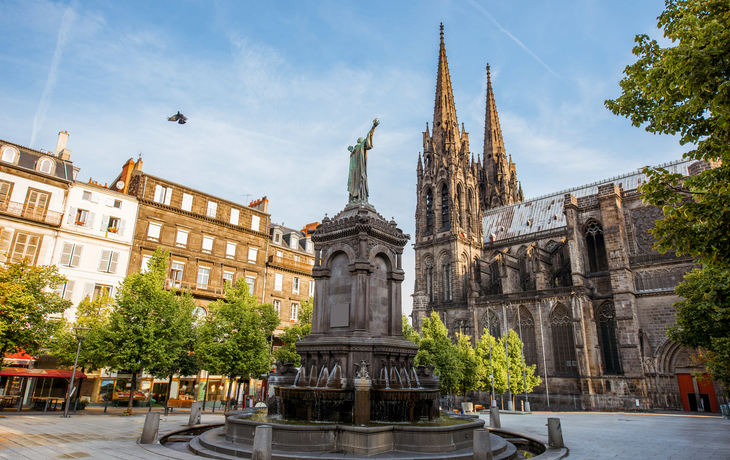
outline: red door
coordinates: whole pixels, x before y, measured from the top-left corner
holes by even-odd
[[[716,395],[714,389],[714,385],[708,374],[704,374],[701,379],[697,380],[699,392],[702,399],[703,394],[709,395],[709,401],[711,407],[706,407],[706,402],[704,407],[705,411],[715,412],[719,412]]]
[[[690,406],[688,394],[695,394],[692,375],[690,374],[677,374],[677,376],[681,398],[684,411],[690,411]]]

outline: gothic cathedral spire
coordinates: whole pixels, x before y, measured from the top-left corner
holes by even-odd
[[[461,138],[459,131],[458,123],[452,88],[444,42],[443,24],[440,25],[440,46],[438,64],[436,88],[434,111],[432,141],[434,146],[434,150],[452,154],[452,155],[461,153]]]
[[[480,188],[481,194],[480,199],[482,211],[492,208],[515,203],[523,200],[521,191],[516,180],[516,164],[512,162],[506,153],[491,81],[490,68],[487,64],[487,85],[484,142],[483,161],[483,171],[480,178]]]

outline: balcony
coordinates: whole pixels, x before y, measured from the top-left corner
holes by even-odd
[[[47,224],[55,226],[59,226],[61,224],[63,213],[30,207],[25,207],[23,203],[8,201],[0,202],[0,214],[9,215]]]
[[[276,265],[282,267],[295,269],[301,271],[308,272],[306,273],[311,274],[313,266],[307,263],[296,261],[292,259],[282,257],[274,255],[270,255],[268,260],[269,264]]]
[[[164,288],[169,289],[174,288],[189,291],[194,295],[205,297],[221,298],[225,298],[225,291],[224,287],[208,285],[203,285],[196,283],[185,282],[168,278],[165,279]]]

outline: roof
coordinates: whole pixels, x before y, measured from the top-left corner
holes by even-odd
[[[42,369],[11,368],[4,368],[0,371],[0,375],[5,376],[37,377],[62,378],[66,378],[70,379],[72,375],[72,370]],[[84,373],[77,371],[74,378],[84,378],[88,377]]]
[[[71,160],[65,160],[49,152],[37,150],[8,141],[0,139],[0,146],[5,145],[15,147],[22,154],[15,166],[27,170],[32,171],[36,174],[52,177],[69,182],[74,180],[74,169],[75,169]],[[50,175],[36,170],[34,167],[36,161],[43,156],[53,160],[57,163],[54,173]]]
[[[633,190],[646,181],[646,177],[640,170],[585,185],[552,193],[518,203],[488,210],[483,213],[482,219],[484,243],[503,241],[514,238],[563,229],[567,226],[564,212],[564,195],[569,193],[578,198],[597,194],[599,185],[614,183],[625,191]],[[657,166],[668,170],[673,173],[688,175],[689,160],[678,160]]]

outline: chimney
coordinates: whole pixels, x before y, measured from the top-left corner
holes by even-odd
[[[65,160],[69,160],[71,151],[66,148],[68,137],[69,136],[67,131],[60,131],[58,139],[56,148],[54,154],[61,159]]]

